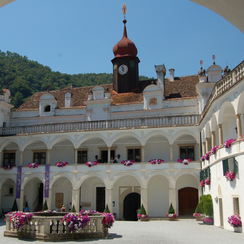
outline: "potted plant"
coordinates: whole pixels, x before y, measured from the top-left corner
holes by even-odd
[[[234,231],[237,232],[241,232],[240,228],[242,227],[242,223],[241,218],[239,215],[233,215],[229,217],[228,218],[228,223],[232,226],[234,227]]]
[[[203,216],[204,216],[203,213],[203,202],[201,201],[200,200],[195,210],[195,213],[193,215],[196,219],[196,221],[201,221]]]
[[[140,221],[148,221],[149,219],[149,217],[146,213],[146,211],[142,203],[142,208],[141,206],[140,211],[138,217]]]
[[[176,220],[177,216],[175,213],[175,211],[172,205],[172,202],[169,208],[168,213],[167,215],[166,213],[166,217],[170,218],[169,219],[169,221],[173,221]]]
[[[210,194],[206,195],[202,195],[200,198],[200,199],[203,203],[203,212],[205,215],[204,219],[203,217],[203,222],[204,224],[208,224],[212,225],[213,223],[213,205],[212,198]]]

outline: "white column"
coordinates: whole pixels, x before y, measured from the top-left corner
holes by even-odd
[[[178,216],[177,209],[176,194],[176,189],[174,188],[170,188],[169,191],[169,207],[171,203],[172,203],[174,210],[175,208],[175,212]]]
[[[241,118],[241,114],[237,114],[236,117],[237,121],[237,125],[238,139],[241,140],[243,135],[242,134],[242,129]]]
[[[206,152],[209,152],[210,148],[209,150],[209,138],[206,138]]]
[[[20,166],[22,166],[23,162],[23,151],[20,151]]]
[[[173,144],[170,144],[170,161],[173,161]]]
[[[202,155],[205,155],[206,153],[206,142],[202,142]]]
[[[20,194],[20,198],[17,198],[16,201],[18,206],[18,210],[21,211],[23,211],[24,203],[23,204],[24,196],[24,190],[21,189]]]
[[[108,162],[106,163],[110,163],[111,159],[111,149],[112,148],[108,147]]]
[[[212,131],[211,134],[211,136],[212,148],[216,146],[215,143],[216,143],[215,140],[215,131]]]
[[[79,200],[80,190],[79,188],[77,189],[72,189],[72,208],[73,206],[74,205],[76,212],[79,212],[80,207]]]
[[[78,149],[76,147],[74,150],[74,163],[77,164],[77,162],[78,156],[77,158],[78,153]]]
[[[46,200],[48,208],[48,210],[52,210],[52,189],[49,189],[49,198],[45,198],[43,203],[44,205],[45,200]]]
[[[107,189],[106,187],[105,200],[106,198],[105,202],[105,206],[107,204],[111,213],[113,213],[113,189]]]
[[[47,152],[47,160],[46,164],[49,165],[50,165],[50,158],[51,154],[50,156],[51,152],[51,149],[48,149]]]
[[[218,125],[219,131],[219,145],[222,146],[223,144],[223,135],[222,124],[220,124]]]
[[[145,209],[147,214],[148,214],[148,189],[146,188],[141,188],[141,206],[143,203],[143,205]]]
[[[142,155],[141,162],[145,162],[145,146],[142,146],[141,149],[142,151]]]

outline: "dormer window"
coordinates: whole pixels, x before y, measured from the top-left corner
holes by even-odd
[[[149,103],[150,107],[152,105],[157,105],[157,100],[154,96],[153,98],[150,98]]]
[[[45,112],[50,112],[51,110],[50,105],[46,105],[48,106],[45,106],[44,111]]]

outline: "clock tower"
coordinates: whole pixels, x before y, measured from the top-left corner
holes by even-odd
[[[124,93],[131,92],[136,88],[137,88],[139,80],[138,71],[138,65],[140,61],[138,57],[137,56],[137,49],[135,45],[127,36],[126,23],[126,19],[123,20],[124,25],[124,29],[123,38],[114,46],[113,51],[115,57],[114,58],[111,62],[113,63],[113,89],[119,93]]]

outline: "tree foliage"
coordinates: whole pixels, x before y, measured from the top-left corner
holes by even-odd
[[[16,53],[12,53],[8,51],[5,53],[0,50],[0,88],[4,88],[6,87],[10,90],[11,94],[11,103],[17,108],[32,95],[37,92],[46,91],[49,85],[51,90],[61,89],[68,86],[80,87],[98,85],[98,83],[103,84],[113,84],[113,74],[101,73],[97,74],[93,73],[77,74],[71,75],[64,73],[57,72],[53,72],[50,67],[42,65],[35,61],[29,60],[26,56],[22,56]],[[149,79],[143,76],[138,79]]]

